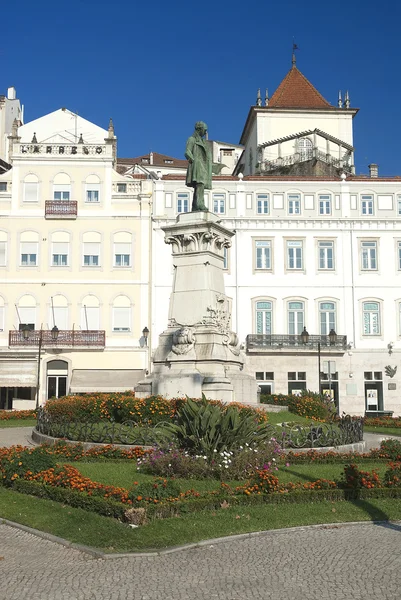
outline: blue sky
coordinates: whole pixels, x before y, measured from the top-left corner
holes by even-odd
[[[357,172],[367,174],[369,162],[379,163],[380,175],[401,175],[401,77],[401,7],[397,0],[377,2],[366,0],[332,3],[312,0],[308,2],[275,1],[251,2],[221,0],[197,2],[155,0],[151,2],[74,0],[62,4],[59,0],[21,0],[17,4],[9,2],[1,8],[2,32],[0,39],[0,94],[13,84],[25,108],[25,123],[64,106],[105,128],[111,115],[114,121],[120,156],[136,156],[152,150],[182,158],[186,139],[190,135],[196,120],[207,121],[210,138],[238,143],[250,105],[254,104],[257,89],[268,87],[270,96],[290,68],[293,36],[298,46],[297,66],[330,103],[335,104],[339,89],[350,91],[351,106],[361,108],[354,120],[354,138]]]

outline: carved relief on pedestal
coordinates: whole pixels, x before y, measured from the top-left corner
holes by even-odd
[[[227,346],[228,348],[234,355],[239,356],[240,352],[240,347],[238,335],[235,332],[231,331],[225,335],[223,339],[223,344]]]
[[[214,232],[206,231],[201,231],[188,234],[180,234],[170,235],[165,237],[165,244],[172,244],[172,253],[176,254],[192,252],[208,251],[212,251],[218,254],[222,255],[223,249],[231,247],[231,241],[227,238]]]
[[[194,347],[196,340],[192,330],[190,327],[186,327],[184,326],[173,333],[173,339],[172,352],[177,355],[181,355],[186,354]]]

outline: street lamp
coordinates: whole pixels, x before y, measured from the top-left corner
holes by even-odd
[[[334,329],[332,328],[329,333],[329,337],[330,345],[335,345],[335,344],[337,340],[337,335]]]
[[[305,327],[304,327],[302,332],[301,333],[301,340],[304,345],[306,345],[308,342],[309,338],[309,334]]]
[[[57,326],[55,324],[54,326],[51,330],[51,335],[52,341],[57,341],[59,333],[59,330]]]
[[[145,326],[143,330],[142,331],[143,336],[144,340],[144,345],[147,346],[147,342],[149,334],[149,329]]]

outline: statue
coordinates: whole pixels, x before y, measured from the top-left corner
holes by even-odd
[[[208,210],[204,203],[204,191],[207,189],[212,189],[212,173],[219,174],[226,165],[212,162],[212,156],[210,148],[205,136],[207,132],[207,126],[203,121],[198,121],[195,125],[195,130],[192,136],[188,138],[186,146],[185,156],[189,162],[186,177],[186,186],[194,188],[194,192],[192,206],[192,212],[199,211],[206,211]]]

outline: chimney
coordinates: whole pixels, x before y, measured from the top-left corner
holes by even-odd
[[[16,98],[16,91],[15,87],[9,87],[7,90],[7,98],[10,100],[15,100]]]
[[[377,178],[378,176],[378,165],[373,163],[368,165],[370,177],[373,178]]]
[[[152,165],[153,165],[153,152],[150,152],[149,157],[149,164]]]

